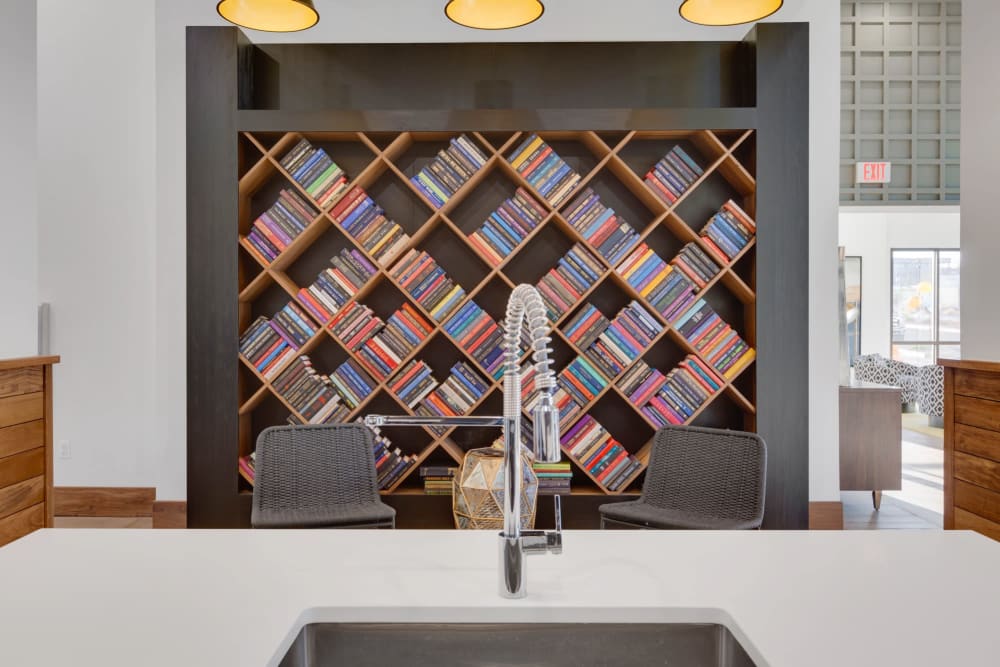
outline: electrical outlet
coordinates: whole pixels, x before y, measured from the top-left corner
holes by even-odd
[[[72,458],[72,452],[69,440],[59,440],[59,455],[60,459],[66,460]]]

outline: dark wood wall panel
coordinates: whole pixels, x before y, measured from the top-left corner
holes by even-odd
[[[236,134],[238,30],[227,28],[191,27],[187,29],[187,182],[187,433],[188,441],[187,474],[188,520],[191,527],[225,527],[241,525],[237,498],[237,413],[232,407],[238,402],[237,296],[237,149]]]
[[[757,58],[757,219],[759,223],[757,238],[757,430],[768,444],[768,468],[764,528],[808,528],[808,392],[809,222],[808,26],[804,24],[759,24],[756,30]]]

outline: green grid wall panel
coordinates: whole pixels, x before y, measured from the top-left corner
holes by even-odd
[[[852,0],[841,2],[841,110],[840,199],[842,203],[957,202],[959,198],[959,161],[961,9],[960,1],[923,2],[915,1]],[[884,161],[892,162],[892,182],[887,184],[854,184],[854,165],[858,161]]]

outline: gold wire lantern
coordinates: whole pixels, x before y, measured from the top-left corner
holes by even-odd
[[[471,450],[467,452],[453,482],[453,511],[456,528],[461,529],[482,529],[503,530],[504,480],[502,440],[497,440],[493,446]],[[522,487],[520,524],[522,529],[533,529],[536,514],[538,481],[532,466],[534,455],[526,448],[522,447]]]

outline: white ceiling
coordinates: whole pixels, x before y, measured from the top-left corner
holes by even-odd
[[[482,31],[465,28],[451,23],[444,15],[445,0],[313,0],[321,18],[318,25],[304,32],[277,34],[246,30],[252,40],[259,43],[386,43],[409,42],[525,42],[592,41],[726,41],[742,39],[750,26],[714,28],[693,25],[680,18],[678,11],[680,0],[544,0],[546,11],[542,18],[530,25],[506,31]],[[217,0],[158,0],[158,11],[184,11],[189,25],[228,25],[213,11]],[[805,5],[816,2],[832,2],[836,0],[785,0],[784,7],[767,20],[774,21],[808,20]]]

